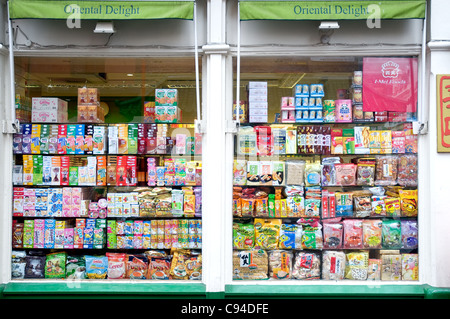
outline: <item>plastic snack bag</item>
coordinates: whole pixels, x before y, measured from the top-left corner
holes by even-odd
[[[258,219],[258,218],[254,220],[255,234],[255,248],[262,249],[278,249],[278,244],[280,233],[281,226],[282,222],[281,219]]]
[[[274,250],[269,252],[269,278],[274,279],[290,279],[292,275],[292,262],[293,256],[292,252],[283,250]]]
[[[363,247],[366,248],[374,248],[378,249],[381,248],[382,236],[382,221],[380,220],[375,220],[369,219],[363,221]]]
[[[234,249],[249,249],[253,248],[255,242],[254,237],[255,239],[255,232],[254,225],[250,223],[239,223],[235,222],[234,224],[233,222],[233,243]]]
[[[233,280],[263,280],[268,279],[268,253],[264,250],[246,250],[242,251],[233,251]]]
[[[297,252],[296,254],[292,272],[292,277],[295,279],[307,280],[314,279],[319,279],[321,272],[321,264],[320,257],[317,253],[311,252]]]
[[[126,275],[126,254],[124,253],[106,253],[106,256],[108,260],[107,278],[110,279],[124,279]]]
[[[25,262],[26,262],[24,278],[28,279],[35,278],[45,278],[45,262],[46,258],[45,256],[35,255],[27,255],[25,258]]]
[[[351,219],[347,219],[343,221],[344,229],[344,237],[343,248],[350,249],[355,249],[363,247],[363,235],[362,220]]]
[[[399,185],[406,187],[410,187],[417,186],[418,180],[418,159],[417,155],[411,154],[406,154],[400,156],[398,160],[398,172],[397,181]]]
[[[401,215],[404,217],[416,217],[418,214],[418,193],[417,189],[415,190],[399,190]]]
[[[66,279],[85,279],[86,277],[86,267],[85,263],[84,256],[67,256],[66,265]]]
[[[336,216],[339,217],[349,216],[353,216],[353,193],[351,192],[336,192],[335,194],[336,208]]]
[[[324,251],[322,258],[322,279],[327,280],[343,280],[345,275],[346,261],[345,253],[342,251],[332,251]]]
[[[305,170],[306,162],[303,160],[288,160],[290,161],[286,161],[286,185],[292,185],[303,186],[304,184]]]
[[[401,223],[401,233],[402,249],[417,249],[418,245],[418,226],[417,221],[413,220],[402,220]]]
[[[23,279],[25,275],[26,260],[25,262],[26,252],[24,251],[12,251],[11,264],[11,278],[14,279]]]
[[[376,159],[376,168],[375,181],[375,185],[379,185],[383,186],[390,185],[395,185],[397,182],[397,168],[398,160],[396,156],[377,156]]]
[[[45,270],[45,278],[65,278],[66,272],[66,260],[67,256],[66,253],[62,252],[60,253],[54,253],[48,254],[46,257]]]
[[[323,249],[323,241],[322,226],[318,220],[312,218],[310,219],[300,219],[297,223],[301,225],[301,249]]]
[[[323,238],[324,244],[323,244],[325,249],[337,249],[342,248],[343,229],[343,225],[339,218],[337,220],[333,222],[329,220],[323,222]]]
[[[368,276],[369,255],[367,251],[362,251],[358,252],[351,252],[346,254],[346,261],[345,278],[353,280],[366,280]]]
[[[319,186],[321,183],[321,164],[319,163],[307,163],[305,166],[305,185],[308,186]]]
[[[86,277],[89,279],[104,279],[107,277],[108,267],[108,257],[104,256],[93,256],[87,255],[86,257],[85,255],[86,267]]]
[[[295,249],[296,237],[297,230],[298,226],[294,224],[284,224],[284,222],[281,226],[280,236],[279,241],[279,248],[282,249]]]
[[[363,186],[372,186],[374,185],[375,175],[375,159],[360,159],[357,164],[356,183],[356,185]]]
[[[368,272],[367,280],[380,280],[381,278],[381,260],[379,259],[369,259]]]
[[[383,220],[382,225],[382,247],[385,249],[400,249],[402,244],[401,239],[401,221],[397,220]]]
[[[126,278],[133,279],[147,279],[148,271],[148,258],[143,255],[128,255],[127,257],[126,268]]]
[[[402,280],[407,281],[405,280],[416,281],[419,279],[418,272],[419,274],[418,255],[418,254],[402,254]]]
[[[354,217],[361,218],[369,217],[371,215],[372,209],[372,199],[371,201],[372,193],[369,191],[354,191],[353,193],[354,211]]]

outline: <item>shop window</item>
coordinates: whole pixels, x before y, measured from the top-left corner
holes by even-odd
[[[233,254],[232,277],[234,281],[245,280],[299,281],[304,280],[381,282],[386,281],[405,282],[419,280],[418,249],[418,215],[417,136],[413,130],[412,122],[416,120],[417,96],[417,61],[415,57],[390,58],[334,57],[246,57],[241,57],[239,100],[234,102],[233,117],[239,119],[240,125],[236,138],[233,171],[232,240]]]
[[[194,58],[60,58],[16,57],[16,113],[21,125],[21,132],[14,136],[12,275],[12,280],[61,278],[66,279],[125,279],[202,281],[202,240],[201,135],[195,134],[193,124],[196,117],[196,78]]]

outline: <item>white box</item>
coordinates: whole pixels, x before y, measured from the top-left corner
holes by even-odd
[[[253,101],[249,103],[249,110],[252,109],[268,109],[268,102],[266,101],[261,102],[255,101]]]
[[[252,123],[264,123],[268,122],[268,117],[267,115],[263,116],[265,115],[261,116],[250,116],[249,118],[249,122]]]
[[[268,114],[268,110],[266,109],[260,109],[256,108],[258,109],[250,109],[249,111],[249,115],[250,117],[255,116],[267,116]]]
[[[267,89],[267,82],[259,81],[250,81],[248,85],[248,88],[251,89],[262,88]]]

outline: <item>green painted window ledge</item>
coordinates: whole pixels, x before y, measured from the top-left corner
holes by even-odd
[[[91,282],[77,281],[47,282],[44,281],[40,282],[11,282],[4,285],[1,292],[2,298],[27,298],[40,297],[71,298],[75,297],[80,298],[84,297],[89,298],[115,298],[113,297],[122,298],[130,297],[134,298],[145,297],[157,298],[155,297],[172,298],[205,298],[206,294],[206,289],[204,283],[160,283],[138,282]]]
[[[391,299],[396,298],[439,299],[450,299],[450,288],[436,288],[426,285],[337,285],[335,286],[325,285],[257,285],[251,284],[245,285],[227,285],[225,289],[225,298],[247,298],[251,296],[251,298],[310,298],[387,298]]]

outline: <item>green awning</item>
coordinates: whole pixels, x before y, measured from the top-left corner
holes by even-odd
[[[416,0],[408,1],[404,0],[364,1],[349,1],[345,0],[325,1],[254,1],[250,0],[246,1],[240,0],[240,21],[251,20],[362,20],[379,18],[380,19],[425,19],[426,0]]]
[[[131,1],[99,0],[95,1],[83,0],[79,1],[73,0],[9,0],[9,7],[10,19],[70,19],[93,20],[134,20],[157,19],[174,19],[193,20],[194,12],[194,1]]]

